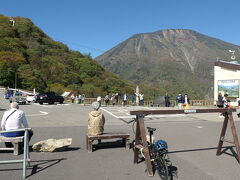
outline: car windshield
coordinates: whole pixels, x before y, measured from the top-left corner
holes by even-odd
[[[22,96],[22,93],[15,93],[15,96]]]

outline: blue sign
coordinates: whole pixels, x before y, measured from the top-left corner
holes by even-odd
[[[196,113],[196,110],[194,109],[188,109],[183,111],[185,112],[183,113]]]

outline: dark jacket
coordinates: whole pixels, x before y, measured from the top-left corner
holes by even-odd
[[[178,95],[176,98],[176,102],[179,103],[183,103],[183,96],[182,95]]]
[[[218,95],[218,99],[217,104],[218,107],[223,107],[224,104],[223,97],[224,96]]]
[[[183,104],[186,103],[190,104],[190,101],[188,97],[187,98],[187,102],[185,101],[185,97],[183,97],[183,101],[182,102]]]

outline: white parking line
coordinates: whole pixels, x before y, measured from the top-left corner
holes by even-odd
[[[48,115],[48,112],[40,111],[39,112],[46,115],[47,113]]]
[[[102,110],[106,112],[114,117],[119,119],[120,118],[109,111],[103,108],[99,108]]]
[[[173,117],[183,117],[187,115],[183,114],[170,114],[168,115],[149,115],[145,117],[150,118],[155,118],[160,117],[158,118]],[[118,116],[107,110],[103,108],[99,108],[102,110],[106,112],[114,117],[118,119],[125,119],[137,117],[135,115],[131,115],[128,113],[124,113],[128,115],[126,116]],[[120,112],[116,112],[114,113],[118,113]]]
[[[183,114],[172,114],[174,115],[168,114],[170,115],[148,115],[144,117],[149,118],[159,118],[174,117],[183,117],[187,115]],[[124,119],[129,118],[133,118],[137,116],[134,115],[131,115],[127,116],[119,116],[118,118]]]
[[[35,114],[25,115],[29,117],[34,116],[41,116],[49,114],[47,113],[49,112],[39,111],[41,114]]]

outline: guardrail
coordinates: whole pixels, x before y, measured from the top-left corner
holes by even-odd
[[[190,100],[190,106],[214,106],[214,100]],[[87,105],[91,104],[96,101],[97,98],[85,98],[83,105],[84,104],[89,104]],[[151,106],[153,105],[153,101],[144,101],[144,106]],[[170,100],[170,102],[171,106],[175,106],[177,105],[175,100]],[[132,104],[132,103],[129,99],[127,102],[128,105],[136,105],[136,103]],[[118,103],[118,105],[122,105],[122,100],[119,100]],[[105,105],[105,102],[103,98],[102,99],[102,104]],[[162,106],[164,106],[164,104],[159,105]],[[109,103],[111,106],[111,101]]]
[[[0,135],[1,133],[16,132],[24,131],[24,144],[23,159],[9,160],[2,160],[1,159],[0,164],[19,163],[23,163],[23,179],[27,178],[26,177],[26,171],[27,167],[31,166],[30,165],[29,160],[30,160],[29,151],[29,147],[28,134],[28,130],[32,129],[30,128],[25,128],[21,129],[5,131],[0,131]]]

